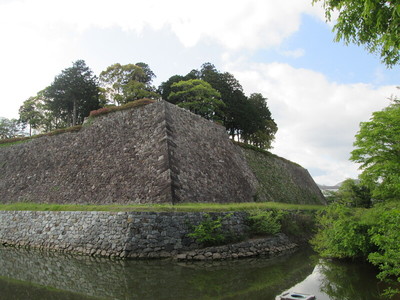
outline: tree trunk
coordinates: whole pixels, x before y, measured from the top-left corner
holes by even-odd
[[[74,98],[73,103],[73,107],[72,122],[72,126],[75,126],[76,125],[77,111],[76,105],[76,101]]]

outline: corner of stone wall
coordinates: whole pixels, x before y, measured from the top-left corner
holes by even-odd
[[[164,138],[166,149],[166,164],[169,169],[170,183],[170,203],[174,204],[180,202],[176,190],[180,188],[179,177],[179,168],[176,163],[178,160],[174,159],[175,149],[178,147],[174,141],[174,133],[170,125],[173,121],[169,112],[170,109],[166,101],[162,101],[163,109],[162,108],[163,113],[163,117],[165,128],[165,138]]]

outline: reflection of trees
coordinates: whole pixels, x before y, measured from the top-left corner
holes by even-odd
[[[300,251],[294,254],[272,259],[248,259],[224,262],[219,263],[215,262],[206,267],[199,264],[191,265],[197,270],[189,280],[193,290],[200,295],[202,295],[201,299],[272,299],[283,290],[306,278],[312,271],[315,263],[310,256],[310,251]]]
[[[358,262],[357,263],[322,260],[318,266],[319,272],[324,276],[321,276],[321,291],[327,294],[333,300],[361,300],[370,299],[368,300],[380,299],[376,280],[375,276],[376,274],[375,270],[372,266]]]
[[[25,299],[45,299],[39,295],[50,293],[42,288],[36,290],[36,286],[45,286],[97,298],[116,299],[266,299],[274,299],[277,294],[305,278],[312,272],[315,262],[311,259],[309,251],[300,251],[294,254],[271,259],[264,258],[209,262],[178,263],[164,260],[128,261],[116,261],[80,256],[63,255],[56,253],[43,253],[18,249],[0,247],[0,274],[3,278],[16,279],[19,283],[12,284],[14,289],[20,284],[21,290],[36,295]],[[4,289],[4,283],[0,282],[0,290]],[[0,300],[4,299],[0,292]]]

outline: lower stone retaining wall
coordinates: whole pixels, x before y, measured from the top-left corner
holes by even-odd
[[[192,231],[192,226],[198,224],[203,220],[205,213],[169,212],[71,212],[0,211],[0,244],[14,246],[53,250],[57,251],[98,256],[129,258],[163,258],[170,257],[182,260],[224,259],[228,258],[251,257],[262,255],[273,255],[297,247],[283,235],[263,239],[251,240],[245,242],[217,247],[204,248],[193,239],[186,236]],[[223,217],[223,230],[233,237],[245,236],[249,229],[246,223],[246,213],[241,212],[233,213],[209,213],[213,217]]]

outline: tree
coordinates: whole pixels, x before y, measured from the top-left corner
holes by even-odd
[[[184,76],[176,75],[172,76],[168,81],[162,83],[158,89],[163,98],[170,102],[175,104],[178,98],[174,97],[169,97],[172,91],[172,86],[181,81],[187,81],[196,79],[205,81],[214,89],[219,92],[220,98],[224,105],[214,112],[213,118],[222,121],[232,139],[236,139],[242,141],[253,144],[264,149],[270,148],[275,134],[277,130],[277,126],[271,117],[271,114],[266,104],[266,99],[260,94],[255,94],[247,98],[243,92],[243,88],[237,79],[231,74],[227,72],[223,73],[219,72],[212,63],[206,63],[202,65],[200,70],[193,70]]]
[[[246,122],[240,126],[242,126],[242,138],[246,141],[251,143],[258,147],[267,149],[271,147],[271,144],[274,139],[277,129],[277,125],[271,117],[271,113],[267,105],[267,99],[263,97],[261,93],[254,93],[250,95],[246,104],[246,111],[247,115]]]
[[[0,139],[14,138],[14,137],[18,136],[18,135],[21,131],[20,125],[17,119],[9,119],[0,117]]]
[[[168,98],[172,102],[183,108],[187,109],[209,120],[217,120],[221,114],[221,110],[224,106],[224,104],[220,99],[220,93],[211,87],[212,86],[203,80],[195,79],[184,81],[182,81],[172,84],[171,89],[172,90]]]
[[[317,2],[323,1],[324,8],[326,13],[326,18],[330,21],[333,13],[338,12],[337,22],[333,28],[336,33],[336,41],[343,40],[346,44],[353,43],[360,45],[364,45],[367,50],[372,53],[377,53],[381,58],[384,64],[390,67],[394,66],[400,62],[400,12],[398,0],[390,1],[365,0],[361,1],[352,0],[313,0],[313,4]]]
[[[393,199],[399,199],[400,195],[400,105],[400,101],[394,99],[394,102],[382,111],[374,112],[372,118],[367,122],[360,123],[360,129],[356,136],[356,140],[354,143],[355,148],[351,153],[351,160],[361,164],[360,169],[364,170],[360,176],[361,182],[371,189],[373,198],[380,200]]]
[[[356,180],[348,178],[340,186],[337,192],[333,192],[331,195],[333,201],[350,207],[361,207],[368,208],[372,205],[370,189]]]
[[[19,109],[19,113],[20,117],[19,119],[21,123],[25,125],[29,125],[29,134],[31,137],[32,133],[32,129],[38,129],[39,127],[42,123],[44,117],[40,111],[39,108],[40,105],[38,96],[34,97],[31,97],[23,102]]]
[[[74,62],[72,67],[63,70],[61,74],[57,76],[51,85],[44,92],[45,96],[48,100],[47,106],[49,110],[53,112],[55,116],[60,118],[69,125],[73,126],[83,123],[85,117],[89,115],[90,111],[100,108],[99,93],[99,89],[96,76],[94,76],[92,72],[83,60],[79,60]]]
[[[140,63],[123,65],[117,63],[110,66],[100,74],[100,80],[106,100],[110,103],[113,103],[119,105],[132,101],[144,98],[151,98],[155,99],[160,96],[155,92],[155,88],[151,85],[152,81],[155,76],[148,65],[144,63]]]

